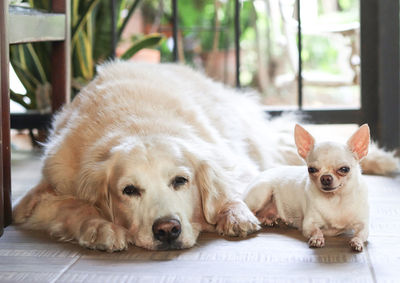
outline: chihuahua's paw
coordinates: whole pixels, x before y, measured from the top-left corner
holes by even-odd
[[[239,236],[244,237],[260,229],[259,221],[243,202],[234,202],[227,205],[219,212],[216,225],[216,230],[219,234],[223,235],[232,236]]]
[[[278,224],[279,218],[276,206],[273,202],[264,207],[260,210],[256,212],[256,216],[262,225],[271,227]]]
[[[352,250],[358,252],[359,252],[363,251],[363,242],[360,238],[356,237],[352,238],[349,242],[349,244]]]
[[[278,224],[279,220],[279,218],[273,215],[263,216],[259,216],[261,215],[256,214],[257,219],[258,219],[261,224],[261,225],[266,226],[272,227]]]
[[[325,240],[323,236],[322,237],[319,235],[315,235],[310,238],[308,242],[309,246],[309,247],[316,248],[320,248],[324,247],[325,243]]]
[[[257,217],[261,224],[261,225],[266,226],[272,227],[278,224],[278,218],[272,218],[274,217],[269,218],[265,218]]]

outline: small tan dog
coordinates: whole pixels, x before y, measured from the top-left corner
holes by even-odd
[[[345,144],[329,142],[315,143],[314,139],[305,129],[297,124],[295,128],[295,141],[299,154],[306,162],[308,169],[303,166],[287,166],[274,168],[263,172],[250,185],[245,196],[245,201],[249,207],[255,214],[262,224],[271,226],[279,220],[302,231],[303,235],[307,238],[310,247],[323,247],[325,243],[324,235],[329,236],[334,236],[350,230],[354,230],[354,235],[349,244],[354,251],[362,251],[368,236],[368,226],[369,213],[367,187],[362,177],[359,163],[361,159],[367,155],[370,141],[369,125],[364,124],[355,132]]]

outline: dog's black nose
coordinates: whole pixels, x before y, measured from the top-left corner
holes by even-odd
[[[320,180],[322,184],[322,185],[326,186],[330,186],[331,185],[333,181],[333,177],[330,175],[322,175],[320,179]]]
[[[155,221],[152,227],[152,230],[155,238],[160,241],[164,243],[170,243],[178,238],[181,232],[181,223],[176,219],[170,219],[162,218]]]

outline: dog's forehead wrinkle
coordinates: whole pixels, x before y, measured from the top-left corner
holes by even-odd
[[[323,142],[321,143],[317,143],[312,151],[307,158],[307,163],[323,163],[324,165],[337,166],[342,163],[342,164],[348,162],[352,159],[352,154],[345,145],[333,142]]]

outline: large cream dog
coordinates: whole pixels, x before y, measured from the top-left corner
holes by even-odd
[[[115,62],[102,66],[96,79],[83,89],[79,95],[56,116],[52,133],[46,146],[42,180],[19,203],[14,210],[14,222],[26,228],[44,230],[61,240],[74,241],[85,247],[110,251],[126,249],[130,243],[149,249],[179,249],[192,247],[201,231],[212,231],[231,236],[244,236],[259,229],[259,223],[241,199],[241,192],[261,170],[282,164],[301,164],[293,145],[286,144],[282,124],[267,121],[259,105],[246,95],[212,81],[186,67],[174,65],[156,65]],[[394,159],[389,155],[387,160],[379,162],[384,170],[392,170]],[[377,162],[373,161],[373,169],[378,170]]]

